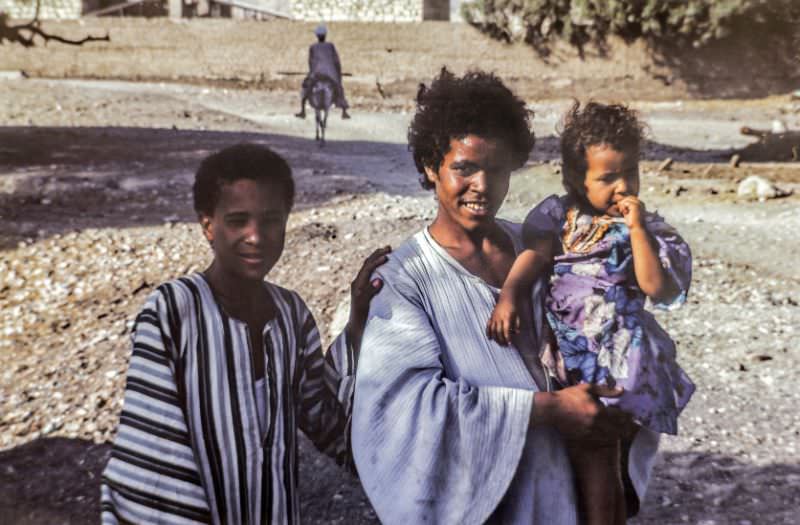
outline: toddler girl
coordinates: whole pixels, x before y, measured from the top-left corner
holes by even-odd
[[[638,158],[644,131],[635,112],[622,105],[606,105],[590,102],[582,108],[577,102],[565,117],[561,141],[565,195],[548,197],[529,213],[522,228],[526,249],[519,254],[505,282],[487,328],[490,337],[505,345],[519,326],[518,310],[534,281],[552,266],[552,274],[546,299],[547,318],[559,346],[555,358],[542,360],[562,382],[600,383],[624,388],[621,397],[602,400],[607,405],[614,405],[631,415],[635,422],[660,433],[677,433],[677,417],[694,392],[694,385],[675,360],[675,345],[644,306],[648,296],[655,306],[668,309],[681,305],[685,300],[691,277],[691,255],[688,245],[658,214],[647,212],[639,196]],[[583,443],[568,443],[587,524],[617,524],[625,522],[624,494],[620,469],[620,443],[600,446]]]

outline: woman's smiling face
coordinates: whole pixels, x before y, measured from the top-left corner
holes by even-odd
[[[508,192],[511,169],[511,150],[502,140],[481,137],[476,135],[467,135],[463,137],[451,140],[449,149],[437,171],[429,167],[425,168],[427,179],[434,184],[439,206],[437,221],[453,226],[457,226],[469,232],[493,223],[495,216]]]

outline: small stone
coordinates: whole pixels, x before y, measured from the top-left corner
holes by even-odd
[[[792,190],[785,190],[775,185],[765,178],[754,175],[750,175],[740,182],[737,188],[737,197],[747,199],[757,199],[762,202],[766,200],[788,196],[792,194]]]

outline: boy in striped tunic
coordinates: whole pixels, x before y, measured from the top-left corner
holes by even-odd
[[[239,144],[205,158],[197,172],[193,190],[195,207],[205,236],[215,255],[209,269],[162,284],[147,300],[136,321],[122,415],[110,460],[102,476],[101,499],[102,523],[287,523],[299,521],[297,490],[297,428],[303,431],[319,449],[344,463],[350,450],[346,441],[356,358],[370,299],[380,287],[380,280],[368,281],[373,269],[384,262],[388,247],[377,250],[366,261],[353,284],[350,323],[323,357],[316,322],[298,294],[263,280],[282,254],[288,215],[293,202],[294,186],[290,169],[285,160],[264,146]]]

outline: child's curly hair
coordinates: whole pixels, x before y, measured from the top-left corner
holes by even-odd
[[[267,184],[275,191],[282,192],[288,211],[293,205],[295,190],[291,169],[285,159],[266,146],[252,143],[241,143],[225,148],[204,158],[196,173],[193,188],[194,207],[197,214],[212,216],[219,202],[223,186],[241,179],[249,179],[263,184]]]
[[[471,134],[507,141],[511,148],[513,169],[521,167],[526,161],[536,139],[530,125],[534,113],[526,107],[525,102],[513,94],[494,74],[482,71],[470,71],[459,79],[444,67],[428,87],[421,83],[416,100],[417,110],[408,130],[408,148],[412,153],[417,170],[421,174],[420,181],[423,188],[431,190],[434,186],[425,176],[425,167],[438,170],[445,156],[449,152],[451,140]]]
[[[588,168],[586,153],[588,147],[605,144],[618,151],[631,151],[638,157],[641,146],[646,136],[646,127],[641,123],[637,112],[621,104],[604,104],[590,101],[581,108],[580,102],[576,101],[564,117],[560,134],[561,152],[563,165],[562,174],[562,183],[569,196],[578,200],[583,200],[585,175]]]

